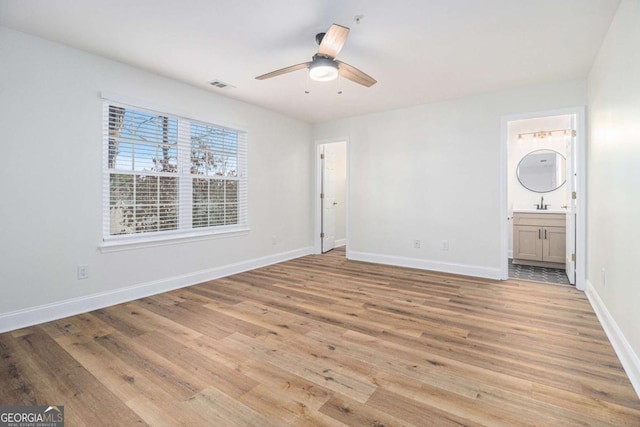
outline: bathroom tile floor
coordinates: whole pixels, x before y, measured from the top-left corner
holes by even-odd
[[[566,285],[570,285],[569,281],[563,269],[559,269],[512,264],[512,259],[509,259],[508,274],[510,278],[528,280],[548,283],[552,283]]]

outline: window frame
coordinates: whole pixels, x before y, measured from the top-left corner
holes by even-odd
[[[103,130],[102,153],[102,207],[103,211],[101,252],[107,252],[128,249],[211,239],[245,234],[249,232],[248,197],[248,132],[242,128],[190,117],[167,108],[160,108],[140,102],[102,93]],[[177,171],[173,173],[152,171],[120,170],[109,167],[109,116],[110,106],[118,107],[177,120]],[[172,176],[177,177],[177,204],[178,216],[176,229],[118,234],[111,234],[111,208],[110,204],[111,192],[111,175],[125,175]],[[191,124],[236,133],[236,155],[237,159],[236,176],[204,175],[192,173],[192,163]],[[198,179],[221,180],[225,186],[228,180],[237,181],[237,223],[233,224],[193,227],[193,183]]]

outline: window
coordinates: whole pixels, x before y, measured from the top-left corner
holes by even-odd
[[[135,237],[206,234],[244,230],[247,226],[247,153],[246,132],[111,102],[104,102],[104,159],[105,191],[103,240],[129,240]]]

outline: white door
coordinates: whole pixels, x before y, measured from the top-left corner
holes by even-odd
[[[571,284],[575,284],[575,279],[576,275],[575,270],[576,238],[576,215],[577,205],[576,201],[573,197],[577,187],[576,164],[576,138],[575,134],[576,130],[576,115],[571,117],[571,128],[570,133],[567,137],[566,179],[567,189],[566,220],[566,274]]]
[[[335,144],[325,144],[322,148],[322,182],[321,205],[322,216],[321,221],[321,230],[322,254],[335,248],[336,210],[336,157]]]

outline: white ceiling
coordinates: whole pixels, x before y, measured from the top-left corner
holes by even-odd
[[[234,98],[269,108],[313,123],[543,82],[585,78],[616,10],[620,0],[174,0],[0,0],[0,24],[126,63]],[[260,82],[254,77],[276,69],[310,60],[317,49],[315,34],[326,30],[333,22],[352,28],[347,42],[338,58],[368,73],[379,82],[372,87],[366,88],[345,80],[328,83],[309,82],[306,69]],[[236,87],[216,90],[207,83],[217,78]],[[356,14],[364,16],[359,24],[354,21]]]

